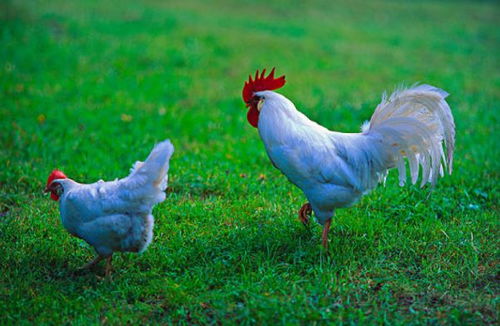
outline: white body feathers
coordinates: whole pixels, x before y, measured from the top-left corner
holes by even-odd
[[[91,184],[81,184],[69,179],[62,179],[56,180],[63,185],[64,191],[60,198],[60,212],[63,226],[72,234],[83,239],[95,248],[98,254],[106,257],[117,251],[125,251],[140,252],[144,251],[152,240],[154,219],[151,213],[155,204],[164,201],[168,177],[169,161],[174,149],[170,141],[166,140],[156,145],[145,162],[136,162],[131,170],[130,175],[125,178],[108,182],[101,181]]]
[[[446,92],[428,85],[421,85],[408,89],[397,90],[389,98],[383,97],[382,101],[377,107],[369,123],[364,125],[362,133],[347,133],[333,132],[310,120],[295,108],[292,102],[283,96],[272,91],[255,92],[265,99],[259,115],[258,129],[272,163],[287,176],[290,181],[302,189],[310,203],[319,223],[323,224],[333,216],[335,209],[351,205],[385,178],[389,169],[395,167],[399,169],[400,185],[404,184],[406,177],[405,157],[409,162],[412,183],[417,182],[420,165],[422,169],[422,186],[429,181],[433,186],[446,167],[451,174],[455,134],[453,117],[449,107],[445,100]],[[446,155],[443,149],[443,143],[446,147]]]

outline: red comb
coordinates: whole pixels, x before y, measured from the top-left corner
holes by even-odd
[[[65,174],[61,171],[56,169],[52,171],[48,178],[46,186],[48,187],[51,183],[53,180],[60,179],[65,179],[67,178]]]
[[[285,76],[274,78],[275,69],[274,67],[266,78],[265,75],[266,69],[263,69],[261,74],[259,76],[259,70],[256,71],[253,81],[251,74],[248,81],[246,81],[242,92],[243,99],[245,103],[249,102],[253,96],[255,92],[267,90],[274,90],[282,87],[285,83]]]

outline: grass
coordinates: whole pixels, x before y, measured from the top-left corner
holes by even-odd
[[[0,300],[2,324],[188,323],[303,324],[307,321],[355,324],[494,324],[498,322],[499,284],[499,237],[498,218],[500,70],[498,64],[500,6],[496,2],[316,1],[305,3],[298,1],[168,1],[3,1],[0,5],[0,157],[3,167],[0,171]],[[281,90],[307,115],[331,129],[354,132],[370,117],[383,92],[403,83],[424,82],[447,89],[458,129],[454,175],[443,178],[428,199],[429,189],[397,186],[396,173],[391,173],[386,187],[380,187],[351,209],[339,210],[332,229],[329,255],[320,248],[320,226],[306,230],[295,216],[305,197],[270,164],[256,130],[248,125],[240,94],[245,77],[257,69],[274,66],[287,76],[288,84]],[[69,236],[60,223],[57,204],[41,193],[50,170],[60,167],[69,177],[84,182],[124,177],[135,160],[144,159],[155,142],[170,137],[176,145],[167,200],[154,209],[156,220],[154,242],[143,255],[122,254],[115,257],[113,281],[101,280],[102,266],[89,273],[75,274],[76,268],[92,258],[94,253],[86,243]]]

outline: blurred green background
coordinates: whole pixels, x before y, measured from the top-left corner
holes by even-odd
[[[498,322],[498,185],[500,155],[498,149],[500,5],[495,1],[47,1],[0,1],[0,162],[0,245],[3,255],[0,270],[0,317],[5,324],[34,323],[220,323],[358,323],[419,324],[423,323],[490,324]],[[435,190],[397,186],[396,173],[391,173],[386,187],[380,187],[351,209],[339,210],[332,228],[329,254],[320,249],[320,227],[304,228],[295,215],[306,198],[270,164],[256,130],[248,124],[240,93],[245,79],[257,69],[273,67],[287,76],[287,84],[281,91],[307,116],[332,130],[354,132],[370,117],[382,94],[402,84],[426,83],[445,89],[458,126],[454,174],[441,179]],[[143,160],[156,142],[170,137],[177,148],[171,166],[167,200],[155,209],[156,224],[154,242],[143,255],[123,254],[115,257],[113,281],[101,279],[102,268],[79,276],[75,269],[94,255],[89,245],[68,235],[60,224],[57,204],[41,193],[52,168],[62,169],[69,177],[85,183],[124,177],[135,160]]]

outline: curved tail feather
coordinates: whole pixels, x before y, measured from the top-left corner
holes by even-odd
[[[382,144],[375,149],[383,160],[394,165],[385,168],[398,167],[400,185],[404,185],[406,178],[406,168],[404,158],[408,159],[412,184],[417,182],[420,167],[422,167],[422,176],[421,187],[429,182],[434,186],[439,176],[444,174],[445,169],[452,174],[453,155],[455,143],[455,124],[450,108],[445,99],[449,95],[444,91],[429,85],[420,85],[406,89],[396,90],[389,98],[384,94],[381,102],[377,107],[369,123],[363,126],[363,134],[376,137]],[[443,149],[443,144],[446,149],[446,155]]]
[[[146,160],[143,162],[138,161],[133,166],[130,174],[126,179],[130,190],[135,197],[150,198],[154,204],[161,202],[165,199],[165,191],[167,187],[168,178],[169,162],[174,150],[173,146],[169,139],[157,144],[153,149]]]

